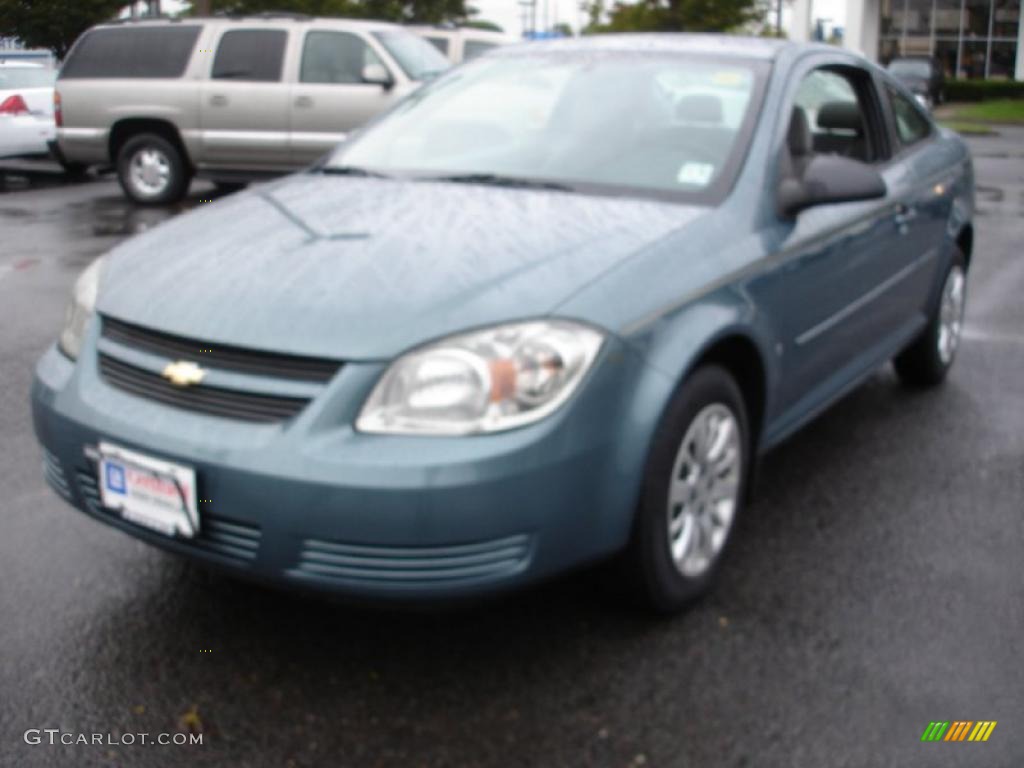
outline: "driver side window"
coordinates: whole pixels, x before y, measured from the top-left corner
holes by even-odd
[[[870,108],[863,95],[870,86],[866,82],[859,88],[852,75],[843,70],[831,69],[818,69],[807,75],[800,84],[795,100],[795,108],[802,111],[810,133],[810,149],[813,154],[835,154],[870,164],[879,159],[874,132],[870,130]]]

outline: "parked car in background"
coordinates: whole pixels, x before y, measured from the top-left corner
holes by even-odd
[[[56,71],[41,64],[19,61],[0,61],[0,157],[10,157],[44,155],[48,153],[48,142],[54,139],[56,132],[53,107],[54,83],[57,75]]]
[[[178,20],[144,20],[100,25],[87,31],[73,46],[60,72],[55,95],[59,149],[67,162],[115,166],[124,193],[139,203],[168,203],[183,197],[194,174],[230,185],[307,166],[384,109],[449,66],[448,61],[426,42],[397,25],[377,22],[261,14],[257,16]]]
[[[75,286],[62,332],[37,365],[31,400],[50,486],[84,513],[150,543],[252,577],[383,600],[445,598],[520,586],[596,559],[619,555],[635,594],[661,612],[677,610],[710,587],[743,510],[756,460],[890,361],[909,387],[936,386],[952,367],[960,338],[973,240],[974,174],[965,141],[933,121],[883,70],[840,48],[775,40],[673,35],[602,35],[499,49],[431,83],[307,171],[201,207],[120,245],[87,268]]]
[[[887,68],[890,74],[912,92],[924,106],[930,108],[934,105],[942,104],[945,100],[945,74],[941,63],[938,59],[926,57],[904,57],[894,59],[889,63]]]
[[[474,58],[494,48],[516,42],[517,39],[504,33],[468,27],[440,26],[410,26],[406,28],[428,41],[454,65]]]

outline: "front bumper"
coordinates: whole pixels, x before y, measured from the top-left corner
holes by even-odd
[[[364,597],[388,599],[447,598],[521,585],[621,549],[628,539],[647,443],[657,414],[646,414],[645,403],[662,402],[671,384],[642,364],[626,346],[611,338],[585,384],[569,404],[541,423],[497,435],[440,438],[363,435],[351,429],[355,414],[383,367],[380,363],[347,364],[328,388],[298,416],[282,424],[252,424],[196,414],[131,395],[108,384],[97,371],[94,337],[74,364],[52,347],[38,364],[32,394],[34,429],[44,449],[44,474],[57,493],[81,511],[155,545],[258,578]],[[101,440],[196,468],[201,530],[195,539],[169,538],[126,521],[100,505],[92,449]]]

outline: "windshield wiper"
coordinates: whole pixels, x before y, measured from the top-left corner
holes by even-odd
[[[505,176],[492,173],[466,173],[434,176],[425,176],[417,177],[416,180],[423,181],[436,181],[456,183],[477,184],[511,188],[543,189],[570,192],[575,190],[572,186],[564,183],[551,181]]]
[[[335,166],[329,165],[323,165],[315,169],[323,174],[380,178],[393,178],[385,174],[365,168],[357,166],[345,165],[339,165]]]

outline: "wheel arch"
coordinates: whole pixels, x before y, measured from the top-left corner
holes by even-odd
[[[158,135],[167,140],[178,149],[189,170],[193,168],[193,164],[187,148],[176,126],[170,121],[157,118],[144,118],[132,117],[118,120],[111,128],[108,140],[108,152],[112,164],[116,164],[119,152],[126,142],[134,136],[144,133],[152,133]]]
[[[969,221],[961,226],[955,238],[955,242],[963,254],[965,261],[965,265],[969,270],[971,262],[973,250],[974,232],[973,224]]]
[[[697,369],[705,365],[718,365],[730,374],[742,394],[747,412],[750,445],[755,456],[763,433],[768,391],[768,372],[761,349],[751,333],[739,328],[731,328],[711,340],[696,356],[680,378],[679,386]]]

